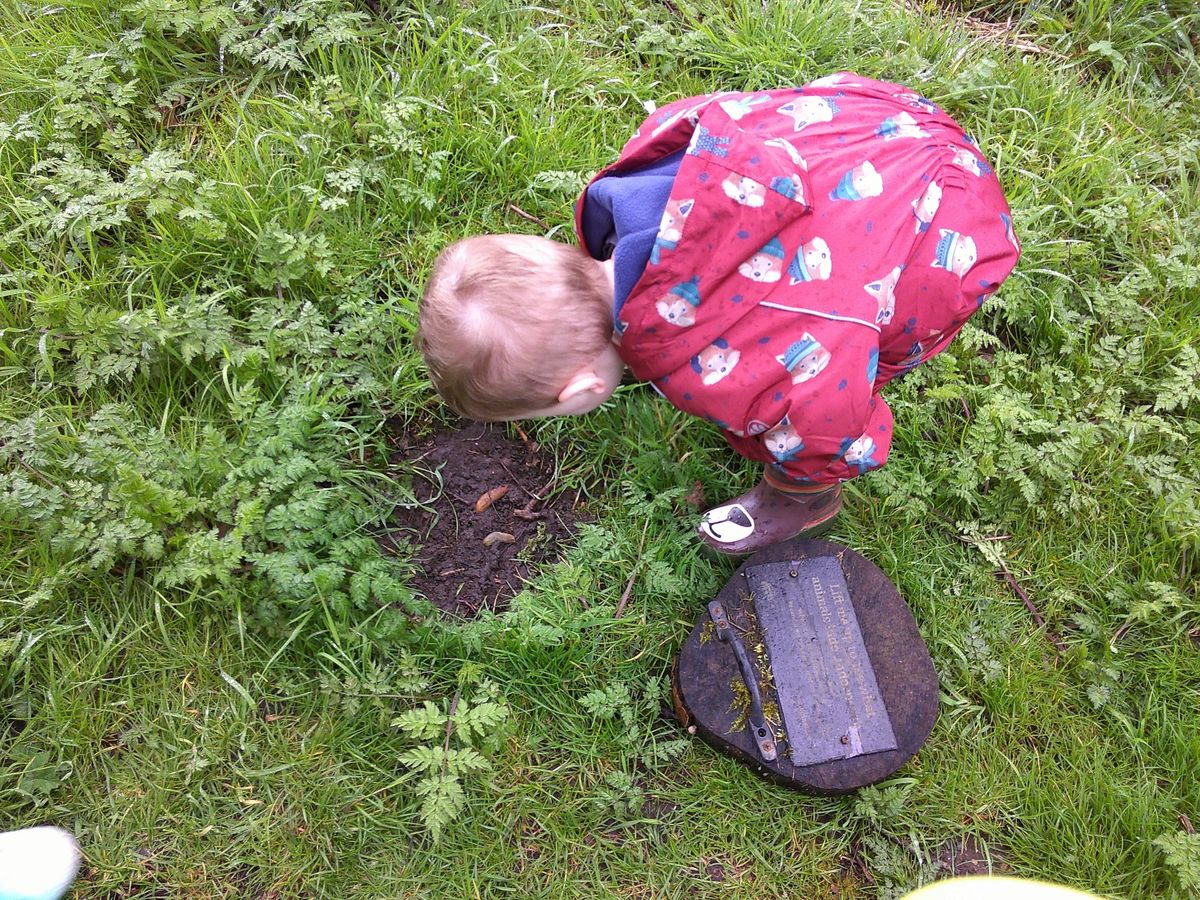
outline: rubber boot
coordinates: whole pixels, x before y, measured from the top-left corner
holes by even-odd
[[[737,556],[748,555],[773,544],[796,537],[815,537],[832,527],[842,506],[840,484],[804,490],[779,489],[765,477],[753,489],[705,513],[697,529],[698,535],[707,548],[722,555]]]

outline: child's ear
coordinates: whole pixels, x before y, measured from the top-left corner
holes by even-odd
[[[605,381],[593,370],[589,368],[578,372],[573,376],[558,396],[558,403],[564,403],[576,396],[587,392],[602,393],[606,388]]]

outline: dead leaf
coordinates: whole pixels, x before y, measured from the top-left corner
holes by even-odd
[[[514,543],[516,539],[513,534],[499,531],[489,533],[483,540],[484,547],[491,547],[498,543]]]
[[[698,509],[705,506],[706,500],[705,492],[702,482],[697,480],[685,497],[685,502],[691,509]]]
[[[474,508],[477,513],[481,513],[487,509],[498,500],[506,495],[509,490],[509,486],[505,484],[491,489],[480,495],[475,504]]]

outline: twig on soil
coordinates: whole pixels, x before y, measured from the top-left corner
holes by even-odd
[[[984,545],[987,542],[1007,540],[1011,538],[1010,534],[984,536],[964,535],[959,533],[957,526],[952,518],[933,507],[929,509],[935,516],[953,527],[953,534],[959,541],[975,547],[981,551],[987,560],[999,568],[997,574],[1001,575],[1010,587],[1023,602],[1039,627],[1045,630],[1047,638],[1059,654],[1065,654],[1069,649],[1055,631],[1048,627],[1044,618],[1009,570],[998,552],[988,552]]]
[[[614,618],[619,618],[623,615],[626,606],[631,596],[634,584],[644,562],[643,554],[649,523],[648,519],[643,528],[637,551],[638,556],[632,571],[628,579],[614,614]]]
[[[1116,645],[1124,636],[1134,624],[1134,620],[1130,619],[1117,628],[1110,641],[1110,647],[1116,653]]]
[[[549,481],[535,492],[531,492],[517,482],[519,488],[532,498],[523,507],[513,511],[513,515],[519,518],[527,520],[534,520],[544,517],[544,513],[538,513],[533,510],[538,503],[545,502],[545,495],[553,486],[557,478],[556,473]],[[501,463],[506,472],[512,473]]]
[[[1027,609],[1031,614],[1039,628],[1044,629],[1048,639],[1060,654],[1067,652],[1068,648],[1053,630],[1048,627],[1044,618],[1009,570],[1001,562],[1001,569],[1000,573],[1011,588],[1024,603]]]
[[[550,226],[542,219],[525,211],[514,203],[510,202],[505,207],[521,218],[527,221],[537,225],[542,228],[548,230]]]
[[[18,455],[15,455],[14,458],[17,462],[21,466],[46,485],[54,490],[58,490],[58,486],[40,471],[28,463]]]
[[[640,560],[638,565],[636,566],[628,579],[614,614],[614,618],[620,619],[623,614],[626,606],[631,596],[634,584],[640,569]]]
[[[534,495],[539,502],[544,502],[547,494],[553,487],[557,480],[557,471],[549,480],[546,484],[541,487]]]

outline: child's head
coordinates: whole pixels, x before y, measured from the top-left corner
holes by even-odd
[[[436,261],[421,302],[418,343],[435,387],[449,406],[471,419],[490,421],[586,412],[606,400],[619,382],[623,368],[612,342],[612,289],[602,265],[578,249],[538,237],[519,235],[491,235],[463,239],[444,250]]]

